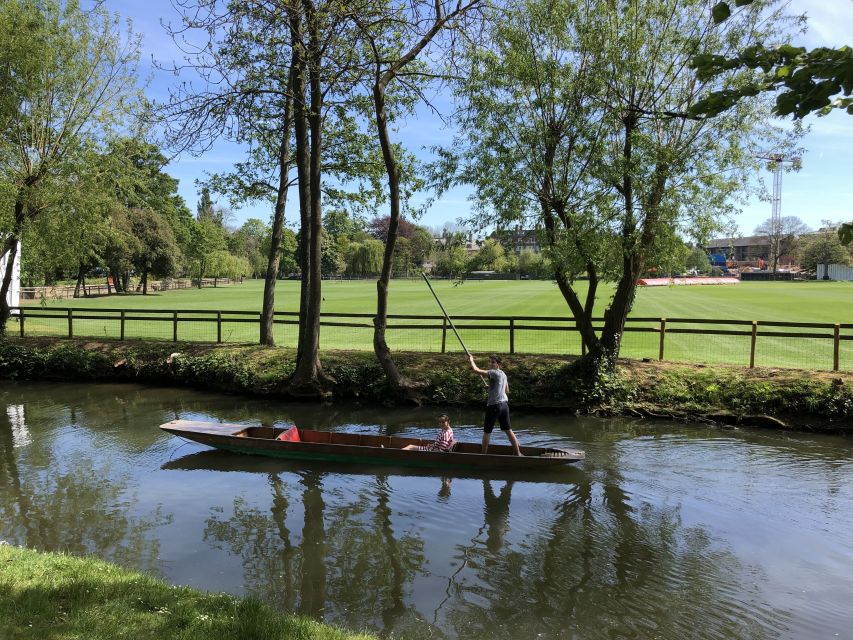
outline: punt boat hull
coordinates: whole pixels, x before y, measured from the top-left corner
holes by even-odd
[[[287,429],[181,420],[174,420],[159,426],[166,432],[215,448],[235,453],[301,460],[322,461],[340,463],[362,463],[434,468],[475,469],[533,469],[548,468],[580,461],[586,457],[583,451],[559,448],[521,447],[523,456],[515,456],[509,445],[490,445],[488,454],[480,453],[480,443],[458,442],[452,453],[408,450],[402,449],[407,445],[427,446],[433,441],[413,438],[333,432],[291,428]],[[286,432],[296,440],[290,441],[276,439]]]

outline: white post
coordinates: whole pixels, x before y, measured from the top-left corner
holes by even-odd
[[[7,295],[7,302],[10,307],[17,307],[20,303],[20,270],[21,248],[21,243],[18,241],[16,255],[12,267],[12,274],[11,285]],[[7,265],[8,255],[0,257],[0,282],[5,276]],[[17,310],[13,310],[12,314],[18,314]]]

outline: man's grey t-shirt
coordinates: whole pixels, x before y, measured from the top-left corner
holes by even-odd
[[[487,405],[493,405],[502,402],[508,402],[508,397],[505,391],[507,383],[507,376],[501,369],[490,369],[488,373],[489,380]]]

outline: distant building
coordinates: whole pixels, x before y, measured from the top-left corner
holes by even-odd
[[[434,236],[433,240],[436,246],[443,249],[449,245],[457,244],[463,247],[468,254],[473,254],[478,252],[481,247],[481,243],[477,240],[473,238],[473,233],[464,238],[459,234],[447,234],[440,236]]]
[[[529,250],[535,253],[541,253],[540,236],[540,229],[523,229],[519,227],[512,231],[510,241],[512,246],[516,253],[520,253],[525,250]]]
[[[11,285],[7,297],[7,301],[8,305],[14,307],[19,306],[20,302],[20,269],[21,245],[18,241],[17,250],[14,262],[12,266],[12,274]],[[5,277],[8,259],[8,254],[0,258],[0,284]]]
[[[523,229],[520,225],[513,229],[499,229],[492,233],[490,237],[498,240],[507,251],[512,251],[517,254],[527,250],[536,253],[541,253],[540,237],[541,229]]]
[[[765,269],[771,257],[771,248],[769,239],[765,236],[746,236],[739,238],[722,238],[712,240],[704,245],[704,250],[712,256],[723,256],[727,259],[735,262],[737,267],[751,266]],[[779,266],[789,266],[797,264],[795,256],[784,254],[779,257]]]
[[[767,260],[770,254],[770,242],[765,236],[748,236],[740,238],[722,238],[712,240],[703,247],[709,254],[721,254],[737,262],[751,262],[760,259]]]

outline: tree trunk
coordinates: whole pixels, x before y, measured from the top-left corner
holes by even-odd
[[[119,273],[117,269],[110,269],[113,285],[114,289],[116,293],[124,293],[122,286],[121,278]]]
[[[85,268],[82,262],[79,265],[75,288],[73,295],[73,298],[80,298],[80,291],[84,281],[84,274]],[[85,288],[84,291],[85,294]]]
[[[8,300],[9,292],[11,288],[12,274],[18,247],[18,239],[22,236],[25,208],[23,200],[19,198],[16,202],[14,208],[14,225],[12,233],[6,237],[1,256],[6,256],[6,267],[0,288],[0,336],[6,336],[6,326],[11,313],[11,309]]]
[[[374,351],[390,386],[397,392],[402,392],[410,396],[420,386],[401,373],[394,360],[386,340],[388,297],[388,292],[401,211],[399,185],[399,168],[389,136],[387,125],[387,116],[385,108],[385,85],[377,81],[373,89],[375,116],[380,144],[388,177],[390,217],[380,276],[377,282],[377,309],[374,321],[374,337],[373,341]]]
[[[143,295],[147,295],[148,273],[147,269],[144,269],[142,273],[142,291]]]
[[[281,245],[283,234],[284,217],[288,191],[290,163],[291,163],[290,142],[293,97],[286,98],[282,136],[279,151],[279,182],[276,197],[271,235],[270,252],[265,279],[264,293],[261,318],[260,343],[269,346],[275,346],[274,327],[275,289],[281,257]],[[294,81],[294,49],[288,81],[287,90],[288,96],[292,96]]]
[[[559,264],[554,264],[554,276],[560,291],[574,316],[576,327],[588,352],[592,353],[600,350],[600,342],[593,326],[592,309],[597,281],[594,288],[592,281],[590,283],[592,298],[588,292],[586,305],[582,304],[580,298],[571,283],[565,272]],[[558,237],[555,218],[551,208],[550,198],[542,198],[540,201],[547,238],[552,247],[558,243]]]
[[[305,114],[304,101],[295,122],[297,129],[297,164],[300,177],[300,215],[308,225],[302,227],[303,244],[307,249],[307,259],[303,254],[303,262],[307,264],[307,272],[303,272],[303,287],[307,283],[305,296],[306,306],[300,309],[300,341],[297,366],[290,383],[291,392],[297,395],[319,396],[323,394],[323,385],[329,380],[323,375],[319,355],[321,292],[322,187],[321,179],[323,99],[321,89],[320,67],[322,62],[317,20],[311,0],[303,0],[301,4],[304,9],[309,39],[307,55],[303,49],[300,66],[296,71],[297,83],[304,87],[304,76],[307,68],[310,93],[310,110]],[[296,87],[296,100],[306,94],[297,92],[300,87]]]

